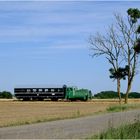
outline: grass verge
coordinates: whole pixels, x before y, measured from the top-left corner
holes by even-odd
[[[102,133],[98,135],[93,136],[89,139],[140,139],[140,119],[138,120],[136,120],[135,123],[131,124],[124,125],[118,128],[110,128],[105,132]]]
[[[111,106],[107,108],[107,112],[116,112],[125,111],[129,110],[136,109],[140,108],[140,104],[121,104],[117,105]]]
[[[87,139],[140,139],[140,116],[137,116],[134,123],[132,124],[123,125],[118,128],[115,128],[111,127],[105,132],[101,133],[97,135],[95,135]],[[108,112],[115,112],[126,111],[134,109],[136,109],[140,108],[140,104],[119,104],[121,105],[116,105],[108,107],[106,110]]]

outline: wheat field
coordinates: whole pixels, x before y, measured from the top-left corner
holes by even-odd
[[[106,107],[107,108],[110,106],[118,104],[118,102],[116,101],[108,101],[110,100],[104,101],[98,100],[87,102],[64,102],[60,101],[58,102],[44,101],[40,102],[38,101],[26,102],[20,101],[16,101],[8,100],[10,101],[5,100],[1,100],[0,103],[0,127],[16,125],[27,124],[39,122],[49,121],[63,119],[70,118],[74,118],[82,116],[91,115],[106,111]]]

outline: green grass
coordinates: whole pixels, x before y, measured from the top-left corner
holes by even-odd
[[[124,125],[118,128],[113,128],[111,125],[110,128],[108,130],[98,135],[95,135],[91,137],[88,138],[91,139],[140,139],[140,116],[137,116],[137,118],[133,124],[130,124]],[[107,107],[107,112],[117,112],[130,110],[140,108],[140,104],[121,104],[119,105],[112,106],[108,108]]]
[[[107,108],[107,112],[116,112],[125,111],[133,109],[137,109],[140,108],[140,104],[119,104],[121,105],[109,106],[111,107]]]
[[[134,123],[132,124],[123,125],[118,128],[113,128],[111,125],[110,127],[107,131],[99,134],[100,135],[95,135],[89,138],[90,139],[140,139],[140,116],[137,116],[137,117]],[[129,110],[136,109],[140,108],[140,104],[119,104],[121,105],[109,106],[111,107],[107,108],[107,112],[116,112],[125,111]]]
[[[118,128],[110,128],[105,132],[102,133],[98,135],[93,136],[89,139],[140,139],[140,120],[138,120],[133,124],[125,125]]]

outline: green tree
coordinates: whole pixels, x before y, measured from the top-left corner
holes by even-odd
[[[107,99],[118,98],[118,93],[114,91],[101,91],[101,92],[94,95],[94,98],[105,99]],[[121,94],[122,97],[123,95],[123,93],[119,93]]]
[[[140,54],[140,39],[139,37],[136,41],[134,48],[134,49],[137,54]]]
[[[140,93],[136,92],[130,92],[129,94],[129,98],[140,98]]]
[[[138,57],[138,53],[136,52],[139,52],[138,45],[135,45],[140,43],[138,43],[139,39],[139,28],[140,11],[139,9],[131,8],[130,7],[127,11],[128,17],[128,22],[125,22],[121,16],[117,15],[116,17],[118,25],[119,30],[120,28],[122,38],[121,39],[123,42],[122,50],[123,54],[123,57],[125,61],[126,65],[128,65],[127,85],[127,87],[125,95],[125,103],[128,103],[128,96],[131,89],[134,78],[137,72]]]
[[[115,14],[116,24],[115,23],[110,27],[109,28],[105,35],[102,35],[99,33],[90,37],[89,42],[90,40],[91,50],[94,56],[100,56],[104,55],[105,57],[111,65],[112,67],[110,70],[111,75],[110,78],[113,78],[117,80],[117,90],[120,102],[121,102],[120,85],[120,80],[122,79],[126,79],[127,81],[127,87],[125,95],[125,103],[129,102],[128,101],[128,95],[131,89],[132,84],[135,74],[136,76],[136,71],[138,60],[138,53],[140,52],[138,48],[140,40],[139,38],[140,26],[139,24],[140,12],[139,10],[134,8],[135,9],[130,8],[127,12],[128,16],[127,20],[123,18],[120,14]]]
[[[0,92],[0,98],[2,98],[11,99],[13,96],[10,92],[6,91],[2,91],[4,92]]]
[[[110,78],[116,80],[117,78],[117,82],[119,80],[120,81],[121,79],[125,80],[127,75],[128,75],[128,67],[126,64],[125,68],[120,67],[117,69],[110,68],[109,70],[111,75],[110,74]],[[120,83],[121,82],[117,83],[118,84],[117,87],[118,95],[121,103],[121,99],[120,88]]]

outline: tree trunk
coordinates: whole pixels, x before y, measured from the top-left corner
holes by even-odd
[[[131,87],[132,81],[128,81],[127,90],[126,89],[125,100],[125,104],[129,103],[128,102],[128,97]]]
[[[119,100],[120,105],[121,103],[121,99],[120,86],[120,79],[118,77],[117,82],[117,89]]]

